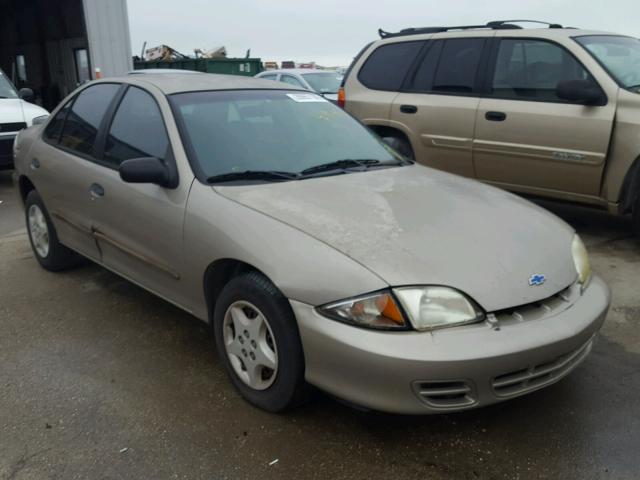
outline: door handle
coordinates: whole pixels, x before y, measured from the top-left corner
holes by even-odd
[[[90,187],[89,192],[92,200],[100,198],[104,196],[105,192],[104,193],[104,188],[100,185],[96,183],[93,183]]]
[[[417,106],[413,105],[401,105],[400,108],[401,113],[412,114],[416,113],[418,109]]]
[[[507,117],[506,113],[502,112],[494,111],[489,111],[485,113],[485,116],[486,120],[493,121],[504,121]]]
[[[33,171],[34,170],[38,169],[40,167],[40,163],[38,159],[36,158],[34,158],[31,160],[30,167]]]

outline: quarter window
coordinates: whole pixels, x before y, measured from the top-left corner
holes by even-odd
[[[269,80],[273,80],[275,81],[277,77],[277,74],[264,74],[266,75],[262,75],[260,78]]]
[[[460,38],[445,41],[435,75],[432,87],[432,91],[436,92],[465,93],[472,93],[475,89],[476,78],[485,41],[484,39],[472,38]]]
[[[77,97],[66,119],[60,143],[65,147],[85,155],[92,155],[99,127],[108,108],[120,87],[118,84],[98,84],[83,90]]]
[[[67,115],[70,109],[70,107],[73,101],[71,99],[65,106],[61,108],[55,116],[49,123],[46,128],[44,132],[44,138],[52,143],[58,143],[64,124]]]
[[[294,77],[289,75],[281,75],[280,80],[282,82],[298,87],[304,87],[300,81]]]
[[[405,77],[425,42],[421,41],[415,41],[411,42],[402,42],[383,45],[379,47],[371,54],[362,67],[359,73],[358,77],[361,83],[370,89],[393,91],[399,91],[401,87]]]
[[[575,80],[592,80],[585,68],[567,51],[561,47],[552,43],[538,40],[511,39],[501,41],[498,53],[492,87],[492,95],[501,98],[546,101],[563,101],[556,94],[556,88],[559,82]]]
[[[118,166],[124,161],[132,158],[153,157],[164,160],[166,156],[169,142],[161,113],[157,104],[150,94],[139,88],[129,87],[115,115],[107,137],[103,161]]]

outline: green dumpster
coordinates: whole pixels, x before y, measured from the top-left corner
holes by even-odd
[[[253,76],[262,71],[262,64],[260,58],[217,58],[213,59],[205,58],[199,58],[197,59],[190,58],[170,61],[138,61],[134,62],[134,69],[153,69],[155,68],[191,70],[210,73],[249,76]]]

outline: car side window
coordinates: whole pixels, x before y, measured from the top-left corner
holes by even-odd
[[[557,102],[562,100],[556,94],[556,88],[559,82],[574,80],[592,80],[585,68],[567,51],[558,45],[547,41],[520,39],[503,39],[500,43],[492,85],[492,96],[500,98]]]
[[[439,40],[429,42],[427,51],[424,55],[414,74],[412,79],[409,83],[408,90],[420,92],[427,92],[431,91],[436,70],[444,42]]]
[[[450,39],[445,41],[434,78],[431,91],[441,93],[473,93],[475,89],[476,79],[483,49],[485,43],[485,39],[477,38],[458,38],[456,39]]]
[[[60,139],[60,135],[62,131],[66,117],[74,100],[70,100],[61,108],[55,116],[49,123],[46,128],[43,135],[44,139],[51,143],[57,144]]]
[[[277,74],[266,74],[259,77],[259,78],[263,79],[272,80],[276,80],[277,76]]]
[[[425,42],[423,41],[412,41],[387,44],[378,47],[367,59],[359,71],[358,78],[361,83],[370,89],[392,91],[399,91],[408,72]]]
[[[169,145],[169,141],[161,112],[154,98],[147,92],[139,88],[130,86],[120,104],[112,121],[106,141],[103,161],[117,167],[125,160],[144,157],[154,157],[164,161],[166,158]]]
[[[299,87],[305,88],[303,84],[297,79],[294,77],[290,75],[286,75],[282,74],[280,78],[280,81],[285,83]]]
[[[76,98],[67,116],[60,142],[62,146],[84,155],[92,155],[99,127],[108,108],[120,87],[120,84],[98,84],[83,90]]]

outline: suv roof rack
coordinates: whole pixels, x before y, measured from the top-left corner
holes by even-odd
[[[501,20],[497,21],[491,21],[486,24],[482,25],[448,26],[438,26],[414,28],[407,28],[403,29],[398,32],[388,32],[378,28],[378,33],[381,39],[401,36],[445,32],[459,30],[482,29],[521,29],[522,27],[514,23],[534,23],[546,25],[550,28],[563,28],[561,24],[532,20]]]

